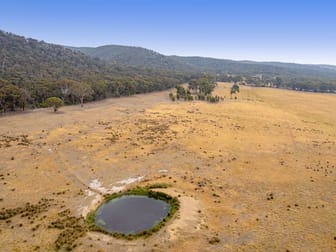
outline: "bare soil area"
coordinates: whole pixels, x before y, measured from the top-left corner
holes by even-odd
[[[39,110],[28,113],[0,117],[0,251],[53,251],[60,245],[62,250],[72,243],[74,251],[336,251],[336,95],[308,93],[262,88],[242,87],[237,100],[229,99],[230,84],[220,83],[215,92],[226,97],[224,102],[213,104],[200,101],[186,102],[173,102],[168,99],[168,91],[108,100],[77,106],[62,107],[58,113],[47,110]],[[172,186],[162,190],[180,198],[181,207],[176,216],[162,229],[149,238],[128,241],[114,238],[100,233],[85,231],[82,217],[95,208],[102,199],[103,194],[119,191],[131,186],[161,183],[168,183]]]

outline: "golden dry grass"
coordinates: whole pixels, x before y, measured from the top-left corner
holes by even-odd
[[[78,216],[96,204],[99,198],[95,188],[87,189],[93,180],[98,179],[102,187],[109,189],[119,185],[118,181],[133,177],[144,176],[142,182],[136,182],[132,185],[162,182],[172,183],[172,188],[167,189],[171,194],[180,195],[182,207],[178,217],[162,230],[147,240],[121,241],[98,233],[90,233],[76,242],[78,251],[254,251],[336,251],[336,126],[336,95],[330,95],[261,88],[242,87],[237,100],[227,99],[218,105],[201,102],[171,102],[168,98],[168,91],[126,98],[114,99],[88,104],[83,110],[78,106],[64,107],[58,115],[46,110],[19,115],[0,117],[1,162],[0,167],[0,208],[14,208],[29,202],[34,204],[44,197],[55,200],[46,212],[38,215],[33,220],[18,216],[12,217],[10,223],[0,219],[0,251],[51,250],[60,230],[47,228],[48,223],[56,219],[60,210],[69,209],[73,215]],[[221,83],[215,91],[220,95],[229,97],[229,84]],[[23,134],[28,134],[29,145],[19,145]],[[220,241],[209,244],[217,236]],[[20,138],[8,141],[8,136]],[[30,230],[40,224],[35,231]]]

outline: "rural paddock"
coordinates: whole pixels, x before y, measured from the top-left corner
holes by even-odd
[[[305,93],[274,89],[242,87],[237,100],[230,98],[230,84],[220,83],[214,93],[227,98],[223,102],[212,104],[200,101],[186,102],[171,102],[167,91],[116,99],[110,99],[81,106],[62,107],[57,114],[45,109],[23,114],[0,117],[0,207],[3,218],[0,222],[0,251],[52,250],[61,233],[72,227],[74,232],[69,236],[78,251],[232,251],[336,251],[336,95]],[[181,207],[174,218],[161,230],[148,238],[129,241],[118,239],[99,233],[83,231],[80,217],[96,207],[102,199],[102,194],[114,192],[137,185],[148,185],[165,182],[171,186],[161,190],[178,197],[181,203]],[[78,223],[78,229],[68,223]]]

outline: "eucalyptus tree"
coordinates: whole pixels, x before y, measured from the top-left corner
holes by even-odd
[[[232,94],[235,94],[240,92],[239,85],[235,82],[231,88],[230,92],[231,100],[232,98]]]

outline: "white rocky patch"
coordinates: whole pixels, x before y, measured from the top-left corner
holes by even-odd
[[[78,208],[80,209],[78,209],[82,216],[86,216],[90,211],[96,207],[102,199],[103,198],[101,194],[106,194],[118,192],[124,190],[126,186],[132,183],[140,181],[143,179],[143,176],[140,176],[136,177],[130,177],[123,180],[117,181],[116,183],[112,184],[111,184],[109,188],[104,187],[101,182],[97,179],[93,179],[89,184],[89,189],[85,190],[86,195],[87,195],[86,199],[90,198],[94,198],[90,200],[88,204],[84,203],[85,205]]]

